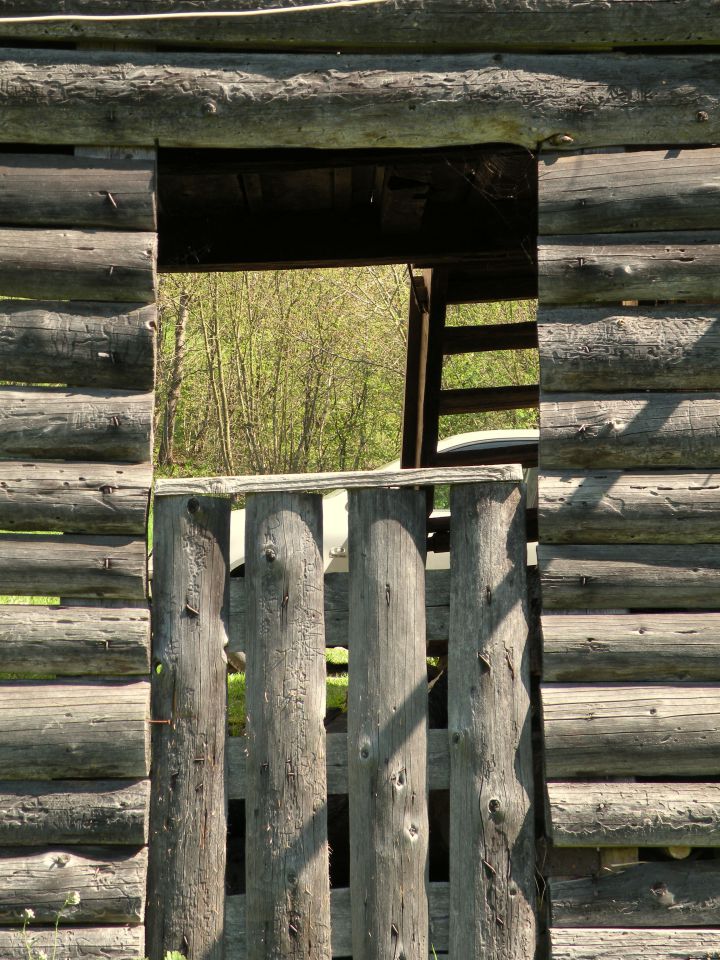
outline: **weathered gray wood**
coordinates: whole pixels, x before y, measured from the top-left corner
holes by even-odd
[[[62,925],[58,931],[56,941],[54,931],[51,927],[39,928],[32,926],[26,932],[25,937],[19,929],[0,929],[0,955],[6,960],[28,960],[27,946],[36,954],[43,950],[49,958],[57,941],[57,956],[63,960],[134,960],[144,955],[144,930],[143,926],[89,927],[68,928]]]
[[[580,930],[553,928],[550,932],[553,960],[606,960],[610,956],[619,960],[692,960],[720,953],[720,929],[664,929],[584,929]]]
[[[56,388],[38,388],[0,387],[0,456],[36,459],[40,452],[49,459],[94,460],[107,462],[124,461],[143,463],[150,461],[153,402],[153,394],[103,390],[68,390]]]
[[[720,902],[720,863],[715,861],[640,863],[621,870],[592,877],[550,881],[550,898],[554,926],[564,927],[614,927],[620,922],[626,927],[667,927],[709,925],[715,923]]]
[[[230,505],[227,501],[191,498],[164,499],[155,506],[154,525],[153,629],[153,770],[150,819],[150,859],[148,877],[148,909],[146,926],[149,956],[160,957],[173,950],[210,960],[222,957],[222,941],[226,839],[225,741],[226,737],[226,667],[224,649],[226,638]]]
[[[603,233],[627,233],[633,231],[715,229],[720,221],[720,149],[701,150],[662,150],[607,154],[586,154],[575,156],[550,156],[542,159],[539,166],[539,234],[544,235]]]
[[[17,849],[3,849],[0,854],[0,920],[4,924],[23,924],[23,912],[30,902],[37,923],[54,923],[58,911],[62,909],[67,897],[75,892],[79,894],[79,903],[64,907],[62,914],[66,924],[87,923],[141,923],[144,915],[147,848],[64,847],[22,852],[19,856]]]
[[[0,461],[0,528],[11,531],[56,531],[105,534],[145,534],[149,497],[152,484],[152,467],[150,463],[136,465],[120,463],[110,464],[43,461]]]
[[[509,960],[532,960],[535,955],[535,850],[532,807],[533,787],[530,703],[530,677],[525,560],[524,494],[518,483],[460,485],[451,491],[451,580],[448,679],[448,732],[450,744],[450,955],[471,960],[494,956]]]
[[[131,599],[142,599],[146,596],[147,580],[147,553],[145,539],[117,537],[30,535],[2,534],[0,538],[0,589],[3,594]]]
[[[617,308],[577,307],[551,308],[542,306],[538,311],[538,331],[542,386],[545,391],[595,391],[604,392],[643,388],[658,390],[687,389],[714,390],[719,386],[718,367],[720,360],[720,310],[707,306]]]
[[[148,832],[149,780],[24,782],[0,781],[0,844],[8,846],[62,844],[117,844],[142,846],[147,843]]]
[[[4,780],[42,780],[82,778],[145,778],[149,771],[149,683],[145,681],[80,680],[76,681],[36,681],[20,680],[0,682],[0,767]]]
[[[720,583],[720,547],[713,545],[648,545],[640,544],[620,545],[542,545],[537,546],[544,609],[700,609],[717,609]]]
[[[425,495],[423,491],[374,489],[349,492],[350,638],[362,638],[363,643],[349,642],[348,759],[350,819],[352,942],[354,960],[391,960],[402,955],[407,960],[425,960],[429,950],[427,883],[428,832],[427,789],[427,677],[425,655]]]
[[[104,160],[56,155],[4,155],[0,161],[0,222],[4,225],[50,226],[152,231],[156,229],[155,204],[154,164],[146,161]]]
[[[248,583],[249,639],[247,650],[246,686],[248,759],[246,789],[247,958],[255,960],[292,956],[298,960],[327,960],[331,957],[329,867],[324,719],[326,707],[323,603],[322,498],[313,494],[271,493],[255,495],[248,501],[246,523],[246,578]]]
[[[577,468],[664,467],[668,466],[716,468],[720,458],[720,441],[715,427],[720,416],[720,393],[699,393],[649,394],[635,393],[598,396],[591,394],[545,394],[541,404],[540,461],[544,468],[572,467]]]
[[[720,685],[716,684],[599,684],[545,685],[543,691],[546,772],[549,778],[572,776],[646,775],[709,776],[720,773]]]
[[[106,676],[135,674],[148,675],[150,667],[150,616],[148,608],[127,607],[111,608],[100,606],[78,607],[2,604],[0,608],[0,656],[4,672],[19,673],[25,672],[58,675],[83,675]]]
[[[547,614],[541,619],[544,642],[543,675],[545,680],[562,682],[604,680],[720,680],[720,614],[705,612],[700,614],[681,613],[633,614],[597,614],[593,615]]]
[[[144,306],[130,304],[72,303],[37,301],[0,301],[0,361],[6,379],[123,389],[151,390],[153,386],[156,309],[154,305]]]
[[[664,846],[720,847],[720,783],[572,783],[548,782],[551,835],[554,845],[563,847],[614,846],[664,847]]]
[[[720,231],[695,231],[688,233],[675,232],[669,233],[606,234],[542,238],[538,245],[538,294],[540,301],[546,304],[619,303],[626,300],[690,300],[711,301],[720,299]]]
[[[112,145],[257,148],[284,147],[426,147],[508,141],[531,148],[550,145],[576,149],[608,145],[712,144],[720,140],[720,79],[716,55],[663,56],[661,71],[656,56],[611,54],[547,56],[493,54],[350,56],[339,59],[335,53],[304,55],[223,55],[221,64],[215,54],[127,53],[8,49],[0,52],[0,108],[3,118],[1,140],[14,143],[101,143]]]

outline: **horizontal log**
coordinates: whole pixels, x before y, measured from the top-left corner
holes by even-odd
[[[150,667],[150,613],[148,608],[88,606],[77,607],[4,604],[0,606],[0,643],[3,671],[13,673],[46,673],[56,675],[84,675],[103,676],[148,674]]]
[[[116,926],[67,928],[62,925],[56,933],[52,927],[39,928],[31,927],[24,933],[18,928],[0,929],[0,955],[6,960],[28,960],[28,946],[36,958],[42,951],[51,958],[55,947],[58,959],[67,960],[134,960],[144,955],[144,928],[140,926]]]
[[[560,143],[576,149],[616,144],[711,144],[720,140],[720,74],[716,55],[664,56],[659,70],[656,57],[647,55],[593,54],[557,56],[497,54],[350,56],[339,59],[335,53],[303,55],[223,55],[221,64],[215,54],[84,52],[10,48],[0,51],[0,110],[4,119],[0,136],[5,143],[102,143],[109,145],[258,148],[324,147],[328,149],[435,147],[495,142],[514,143],[531,149]]]
[[[716,545],[646,545],[642,544],[592,545],[542,545],[537,546],[544,609],[592,609],[714,609],[718,607],[718,590],[720,586],[720,548]]]
[[[658,473],[644,473],[637,471],[548,471],[540,472],[538,479],[538,513],[540,536],[544,543],[677,543],[720,542],[720,472],[663,471]]]
[[[615,927],[620,920],[625,927],[668,927],[709,925],[716,923],[720,900],[720,863],[716,861],[642,863],[598,876],[550,881],[550,901],[554,927]]]
[[[544,722],[546,771],[548,777],[631,775],[713,776],[720,773],[720,684],[600,684],[544,685],[542,691]]]
[[[716,428],[720,413],[720,393],[609,394],[605,396],[590,394],[548,394],[541,396],[540,456],[544,468],[572,467],[576,468],[689,467],[716,468],[720,460],[720,441]]]
[[[706,612],[699,614],[684,613],[630,614],[546,614],[542,619],[543,649],[543,676],[546,681],[570,682],[575,681],[720,680],[720,614]]]
[[[5,155],[0,160],[0,222],[5,226],[49,226],[151,231],[156,229],[155,206],[155,172],[153,163],[141,160],[80,158],[62,155],[31,155]]]
[[[114,303],[70,303],[35,301],[6,301],[0,301],[0,361],[5,377],[10,380],[151,391],[154,383],[154,364],[156,307]]]
[[[131,534],[144,535],[152,480],[152,465],[82,463],[43,461],[30,462],[16,461],[0,461],[0,528],[12,531],[54,531],[111,534]]]
[[[149,794],[149,781],[99,781],[0,782],[0,845],[13,846],[60,844],[116,844],[141,846],[147,843]]]
[[[539,298],[545,304],[618,303],[628,300],[711,301],[720,299],[720,231],[696,231],[691,233],[673,232],[625,234],[603,234],[543,238],[538,244]]]
[[[0,590],[2,594],[130,599],[144,599],[147,592],[147,549],[145,539],[120,537],[29,535],[2,534],[0,538]]]
[[[39,780],[105,778],[145,778],[149,770],[149,681],[33,681],[21,680],[0,682],[0,766],[4,780]]]
[[[530,385],[453,389],[447,389],[439,391],[439,415],[446,415],[476,413],[537,407],[539,403],[539,385]]]
[[[0,387],[0,457],[28,458],[35,460],[40,452],[47,459],[87,460],[92,461],[145,463],[150,460],[153,410],[153,393],[101,390],[78,390],[44,387]]]
[[[720,783],[575,783],[548,782],[548,790],[552,844],[562,847],[656,847],[673,846],[720,847]]]
[[[446,327],[443,333],[442,349],[443,355],[452,355],[503,350],[535,349],[538,344],[538,330],[536,322],[525,322],[521,323],[508,323]]]
[[[0,850],[0,921],[4,924],[23,924],[23,911],[31,904],[35,923],[54,923],[58,912],[62,910],[63,926],[79,923],[97,924],[108,923],[141,923],[144,913],[147,848],[89,847],[50,848],[39,851],[23,851],[22,856],[13,848]],[[73,893],[79,894],[79,903],[62,908],[66,900]]]
[[[553,960],[606,960],[610,955],[615,960],[698,960],[702,957],[720,954],[720,929],[701,929],[584,929],[552,928],[550,934]]]
[[[664,150],[570,156],[551,156],[541,159],[539,167],[539,234],[546,235],[712,229],[720,222],[720,149],[699,149],[695,150]]]

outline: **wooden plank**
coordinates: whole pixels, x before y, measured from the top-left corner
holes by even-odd
[[[550,235],[652,231],[715,229],[720,219],[720,150],[716,149],[643,151],[617,154],[586,154],[574,156],[545,156],[539,163],[539,234]]]
[[[720,680],[720,614],[706,612],[699,614],[684,613],[628,614],[547,614],[541,619],[544,642],[543,661],[543,676],[546,681],[569,682],[573,681],[666,680]]]
[[[429,834],[427,800],[427,673],[425,655],[425,517],[426,499],[424,491],[372,489],[349,493],[350,636],[364,639],[349,646],[348,731],[348,761],[350,817],[350,877],[352,928],[352,954],[355,960],[403,956],[408,960],[425,960],[430,949],[426,881]]]
[[[147,777],[149,770],[149,683],[145,681],[83,680],[73,681],[1,681],[0,686],[0,766],[5,780],[31,780]]]
[[[634,608],[641,609],[713,609],[718,607],[718,588],[720,584],[720,548],[714,545],[646,545],[642,544],[584,545],[549,545],[539,544],[538,555],[544,608],[577,610]]]
[[[131,599],[144,599],[147,591],[147,552],[145,539],[118,537],[30,535],[2,534],[0,538],[0,589],[3,594]]]
[[[0,223],[6,226],[24,226],[92,228],[150,231],[156,230],[154,164],[147,161],[134,161],[115,158],[103,160],[62,155],[4,155],[0,161]]]
[[[425,378],[427,354],[428,320],[427,305],[427,290],[423,277],[413,274],[410,278],[404,395],[403,403],[400,466],[404,469],[420,467],[420,450],[422,439],[422,411],[425,388]]]
[[[89,847],[82,846],[73,848],[53,848],[23,851],[21,856],[14,848],[0,850],[0,917],[3,924],[22,924],[27,903],[32,903],[36,922],[53,924],[59,911],[67,924],[141,923],[144,915],[147,848]],[[66,898],[74,893],[80,894],[78,903],[63,908]]]
[[[552,308],[542,306],[538,312],[538,333],[542,384],[545,391],[610,392],[641,388],[657,390],[715,390],[718,386],[718,364],[720,360],[720,310],[710,306],[678,307],[566,307]]]
[[[527,586],[525,576],[524,496],[519,484],[506,483],[458,486],[451,491],[451,581],[448,680],[448,733],[450,744],[450,955],[474,960],[493,955],[509,960],[533,960],[536,948],[535,895],[535,855],[532,748],[530,722]]]
[[[597,684],[544,685],[542,691],[544,718],[546,772],[548,777],[631,775],[711,776],[720,772],[720,685],[714,684]]]
[[[439,392],[439,412],[440,416],[459,414],[466,414],[537,407],[539,403],[539,384],[478,388],[444,389]]]
[[[716,929],[582,929],[578,930],[554,928],[550,931],[553,960],[605,960],[609,956],[622,960],[693,960],[720,952],[720,930]]]
[[[575,468],[692,467],[716,468],[720,458],[720,446],[716,426],[720,413],[720,393],[663,393],[659,394],[627,393],[602,396],[591,394],[544,394],[541,399],[540,458],[544,468],[571,467]]]
[[[0,528],[10,531],[43,531],[48,530],[102,534],[144,534],[145,530],[152,479],[151,463],[134,465],[121,463],[109,464],[38,461],[0,461]]]
[[[554,927],[615,927],[620,919],[624,927],[668,927],[709,925],[715,923],[720,902],[720,865],[715,861],[693,861],[688,862],[660,862],[642,863],[598,876],[550,881],[550,898]]]
[[[38,928],[31,926],[24,936],[19,929],[0,929],[0,955],[7,960],[27,960],[29,947],[37,955],[42,951],[50,958],[57,943],[57,956],[67,960],[133,960],[144,955],[144,930],[142,926],[112,926],[71,928],[62,925],[57,932],[57,937],[52,927]]]
[[[634,845],[644,847],[687,846],[694,847],[720,847],[720,783],[603,783],[549,782],[547,786],[549,798],[550,821],[552,840],[555,846],[573,847]]]
[[[619,303],[626,300],[712,301],[720,299],[720,231],[696,231],[691,233],[672,232],[625,234],[599,234],[578,236],[546,237],[538,244],[539,298],[545,304]]]
[[[225,777],[226,703],[226,665],[223,647],[226,641],[230,503],[221,500],[177,498],[156,503],[154,520],[153,641],[153,770],[150,813],[150,852],[146,930],[149,955],[159,957],[172,950],[212,960],[221,957],[227,832]]]
[[[257,148],[315,148],[321,142],[326,149],[434,147],[507,141],[532,149],[557,145],[575,150],[608,145],[712,144],[720,140],[720,79],[716,55],[694,54],[691,68],[686,55],[663,56],[662,71],[653,55],[592,54],[556,56],[499,54],[348,56],[338,60],[336,53],[223,55],[221,64],[213,53],[133,53],[10,49],[0,52],[0,109],[3,115],[2,140],[9,143],[85,144],[102,143],[110,145]],[[421,113],[406,109],[410,99]]]
[[[39,301],[4,301],[0,302],[0,362],[6,378],[14,380],[124,389],[151,390],[154,382],[156,307],[116,303],[70,303]]]
[[[423,271],[424,286],[427,292],[427,313],[423,316],[424,330],[419,372],[421,389],[418,407],[418,442],[414,463],[402,463],[403,468],[410,466],[425,467],[430,464],[437,451],[439,431],[439,392],[441,388],[443,363],[441,348],[447,313],[448,270],[444,267],[434,267]]]
[[[141,846],[147,843],[150,781],[96,780],[92,781],[57,781],[53,782],[13,781],[0,782],[0,844],[7,846],[32,846],[54,844],[117,844]]]
[[[87,460],[108,462],[123,461],[145,464],[150,458],[153,404],[153,393],[101,390],[70,390],[46,387],[0,387],[0,457],[36,459],[40,450],[49,459]]]
[[[150,616],[148,606],[110,608],[102,606],[77,607],[3,604],[0,608],[0,647],[4,672],[46,673],[54,675],[83,675],[106,676],[135,674],[148,675],[150,668]]]
[[[249,618],[246,682],[248,764],[246,786],[247,960],[262,960],[269,956],[292,956],[298,960],[329,960],[331,955],[329,865],[325,747],[326,674],[323,605],[322,499],[319,495],[271,493],[251,497],[247,507],[246,536],[246,571]]]
[[[445,327],[442,348],[443,355],[454,355],[468,353],[489,352],[501,350],[535,349],[538,345],[538,328],[536,322],[525,322],[521,323],[507,323]]]

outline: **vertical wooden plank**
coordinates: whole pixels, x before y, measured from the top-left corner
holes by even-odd
[[[247,733],[246,854],[247,886],[247,960],[328,960],[331,956],[326,772],[324,719],[326,694],[322,538],[322,497],[308,494],[270,493],[250,496],[246,513],[246,575],[248,595],[248,633],[246,676]]]
[[[154,522],[153,637],[153,763],[151,797],[147,924],[148,954],[156,959],[175,949],[193,960],[223,960],[224,886],[226,851],[225,745],[226,731],[226,661],[224,651],[227,634],[230,501],[204,497],[169,497],[156,500]]]
[[[354,960],[427,960],[429,950],[427,887],[428,823],[427,800],[427,679],[425,653],[425,493],[411,489],[367,489],[349,492],[349,660],[348,757],[350,819],[352,941]]]
[[[530,678],[525,565],[524,498],[520,483],[498,482],[453,486],[451,493],[451,577],[448,682],[448,730],[450,741],[450,955],[465,960],[532,960],[535,954],[533,793],[530,715]]]

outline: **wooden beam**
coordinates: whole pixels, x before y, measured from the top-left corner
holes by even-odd
[[[32,926],[24,933],[19,929],[0,929],[0,955],[6,960],[27,960],[28,948],[36,955],[42,952],[51,958],[53,949],[57,948],[57,955],[65,960],[117,960],[126,960],[130,957],[142,957],[144,953],[144,928],[140,926],[67,927],[62,925],[56,933],[52,927],[38,928]]]
[[[539,407],[540,389],[538,384],[528,385],[458,389],[444,389],[439,392],[439,416],[466,414]]]
[[[572,929],[552,928],[550,932],[553,960],[605,960],[610,955],[620,960],[694,960],[708,953],[720,953],[720,929],[627,929],[623,928],[607,929]]]
[[[409,310],[406,356],[405,389],[403,403],[400,467],[404,469],[416,469],[421,466],[420,451],[422,440],[422,418],[427,355],[428,319],[428,293],[424,278],[411,272],[409,280]]]
[[[508,350],[533,349],[538,347],[538,325],[534,322],[524,322],[522,323],[509,323],[455,326],[445,328],[442,346],[443,355],[451,355]]]

